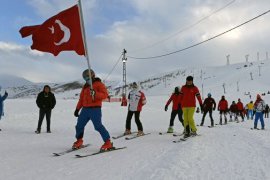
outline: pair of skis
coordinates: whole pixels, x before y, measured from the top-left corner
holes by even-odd
[[[109,152],[117,150],[119,150],[127,148],[128,147],[118,147],[120,148],[112,147],[114,148],[104,151],[100,151],[102,150],[93,153],[81,155],[82,154],[76,154],[75,157],[80,158],[92,156],[100,154]],[[73,148],[66,150],[62,152],[57,153],[53,153],[54,156],[60,156],[76,151],[87,147],[91,145],[89,144],[87,144],[82,146],[78,149],[73,149]]]
[[[173,135],[175,137],[184,135],[184,133],[171,133],[163,132],[159,132],[159,135],[163,135],[168,134]]]
[[[92,156],[100,154],[109,152],[117,150],[119,150],[127,148],[128,147],[112,147],[114,148],[104,151],[98,151],[93,153],[81,155],[80,154],[76,154],[75,157],[80,158]],[[86,144],[82,146],[78,149],[73,149],[73,148],[66,150],[62,152],[57,153],[53,153],[54,156],[60,156],[76,151],[84,148],[90,146],[90,144]],[[144,134],[139,136],[137,135],[129,137],[127,137],[124,139],[129,140],[134,139],[140,137],[151,134],[152,133],[146,133]],[[114,139],[117,139],[125,136],[127,136],[123,134],[115,137],[111,137]],[[136,132],[132,133],[132,134],[136,134],[134,133]]]
[[[192,137],[192,135],[188,137],[184,138],[186,137],[183,137],[178,140],[174,140],[173,143],[178,143],[186,141],[191,138],[193,138],[201,135],[199,134],[195,135],[193,135]]]
[[[127,135],[123,134],[120,134],[122,135],[111,137],[114,139],[118,139],[124,137],[125,137],[126,140],[130,140],[133,139],[147,135],[152,134],[150,133],[145,133],[142,135],[132,135],[138,132],[132,132],[132,133]],[[131,135],[133,136],[130,136]]]

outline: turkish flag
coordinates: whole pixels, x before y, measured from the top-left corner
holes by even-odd
[[[33,45],[32,43],[31,49],[35,49],[44,52],[48,52],[54,54],[55,57],[62,51],[75,51],[79,55],[85,55],[84,45],[83,42],[80,21],[79,10],[77,5],[63,11],[47,20],[41,25],[29,26],[22,27],[19,32],[23,38],[32,35]]]

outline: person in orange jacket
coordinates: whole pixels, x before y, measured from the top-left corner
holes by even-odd
[[[182,124],[184,128],[183,118],[182,116],[183,114],[181,104],[179,96],[180,96],[180,94],[179,87],[175,87],[174,93],[171,95],[165,106],[165,111],[169,110],[168,109],[168,105],[169,106],[171,102],[173,102],[172,105],[172,109],[171,113],[170,122],[169,129],[168,127],[167,133],[173,133],[174,120],[177,114],[179,119],[179,120]]]
[[[195,136],[197,135],[196,131],[197,131],[193,116],[194,116],[194,114],[196,106],[196,97],[199,102],[201,110],[202,110],[202,100],[200,95],[199,90],[193,83],[193,78],[192,76],[188,76],[186,79],[186,84],[183,86],[182,87],[180,91],[180,100],[182,107],[184,118],[184,126],[186,131],[185,132],[184,138],[186,138],[190,136]],[[189,132],[187,128],[191,128],[191,132]]]
[[[101,106],[102,108],[102,100],[106,99],[108,97],[108,93],[106,88],[99,78],[95,77],[95,73],[91,68],[91,76],[93,89],[91,89],[90,84],[90,79],[89,70],[87,69],[82,73],[83,77],[86,82],[82,89],[80,94],[80,98],[77,104],[74,114],[75,117],[78,117],[76,127],[76,137],[77,141],[75,142],[74,143],[72,147],[76,149],[80,148],[83,144],[84,129],[89,120],[91,120],[94,126],[95,130],[99,132],[103,139],[104,143],[99,150],[104,151],[109,150],[113,148],[113,144],[110,140],[110,136],[108,132],[104,126],[103,127],[101,116],[102,118]],[[80,109],[82,111],[79,113]]]

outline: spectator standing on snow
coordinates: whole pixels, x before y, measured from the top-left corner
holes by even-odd
[[[218,105],[218,109],[220,112],[220,120],[219,124],[222,125],[222,115],[223,115],[225,120],[225,124],[227,124],[227,119],[226,115],[228,110],[228,104],[227,99],[226,101],[224,94],[221,98],[221,100],[220,100]]]
[[[174,120],[177,114],[180,122],[181,122],[184,128],[183,118],[182,116],[183,114],[180,99],[180,92],[179,87],[175,87],[174,93],[171,95],[165,106],[165,111],[167,111],[169,106],[172,101],[172,109],[170,118],[170,122],[169,127],[167,131],[167,133],[173,133],[174,131],[173,127],[174,125]]]
[[[257,96],[257,98],[254,104],[254,109],[256,110],[254,124],[254,129],[257,129],[257,124],[259,119],[261,123],[261,129],[264,130],[265,126],[263,117],[263,113],[265,109],[265,104],[264,99],[263,101],[261,97],[258,93]]]
[[[140,114],[142,110],[142,108],[146,103],[146,98],[144,94],[139,88],[136,82],[133,82],[132,86],[132,90],[129,93],[128,98],[129,102],[128,111],[126,119],[126,129],[124,133],[126,135],[132,134],[131,133],[131,120],[133,116],[134,113],[135,117],[135,122],[137,126],[138,131],[137,136],[141,136],[144,135],[143,128],[142,124],[140,120]]]
[[[197,129],[194,120],[194,114],[196,106],[196,97],[199,102],[201,110],[202,110],[202,100],[200,95],[199,90],[193,83],[193,78],[192,76],[188,76],[186,79],[186,84],[183,86],[182,87],[180,91],[180,99],[182,107],[184,117],[184,121],[185,133],[184,138],[186,138],[190,136],[196,136],[197,134]],[[190,127],[191,131],[190,133],[189,129]]]
[[[56,100],[54,95],[51,91],[51,89],[49,85],[45,85],[42,92],[39,93],[36,100],[36,103],[39,109],[39,119],[37,128],[38,129],[34,132],[38,134],[41,132],[41,128],[44,117],[46,114],[47,128],[47,133],[51,133],[51,127],[50,129],[51,121],[51,114],[52,110],[55,106],[56,104]]]
[[[0,93],[0,121],[3,115],[4,117],[4,103],[3,103],[8,96],[8,93],[5,91],[4,97],[3,95],[2,97]],[[0,85],[0,91],[1,93],[1,89],[2,89]],[[1,132],[1,128],[0,130]]]
[[[212,111],[214,111],[216,107],[216,103],[214,99],[211,97],[211,93],[208,93],[208,97],[204,100],[203,105],[203,110],[202,108],[203,114],[202,120],[200,126],[203,126],[205,117],[208,112],[209,112],[209,114],[211,122],[211,127],[215,126],[214,125],[214,121],[212,115]]]

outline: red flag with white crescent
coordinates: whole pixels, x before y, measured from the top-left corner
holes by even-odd
[[[19,32],[23,38],[32,35],[33,45],[32,43],[31,49],[35,49],[43,52],[47,52],[52,53],[55,57],[62,51],[75,51],[79,55],[85,55],[82,33],[80,22],[79,9],[77,5],[65,10],[54,16],[50,18],[40,25],[28,26],[22,27]]]

